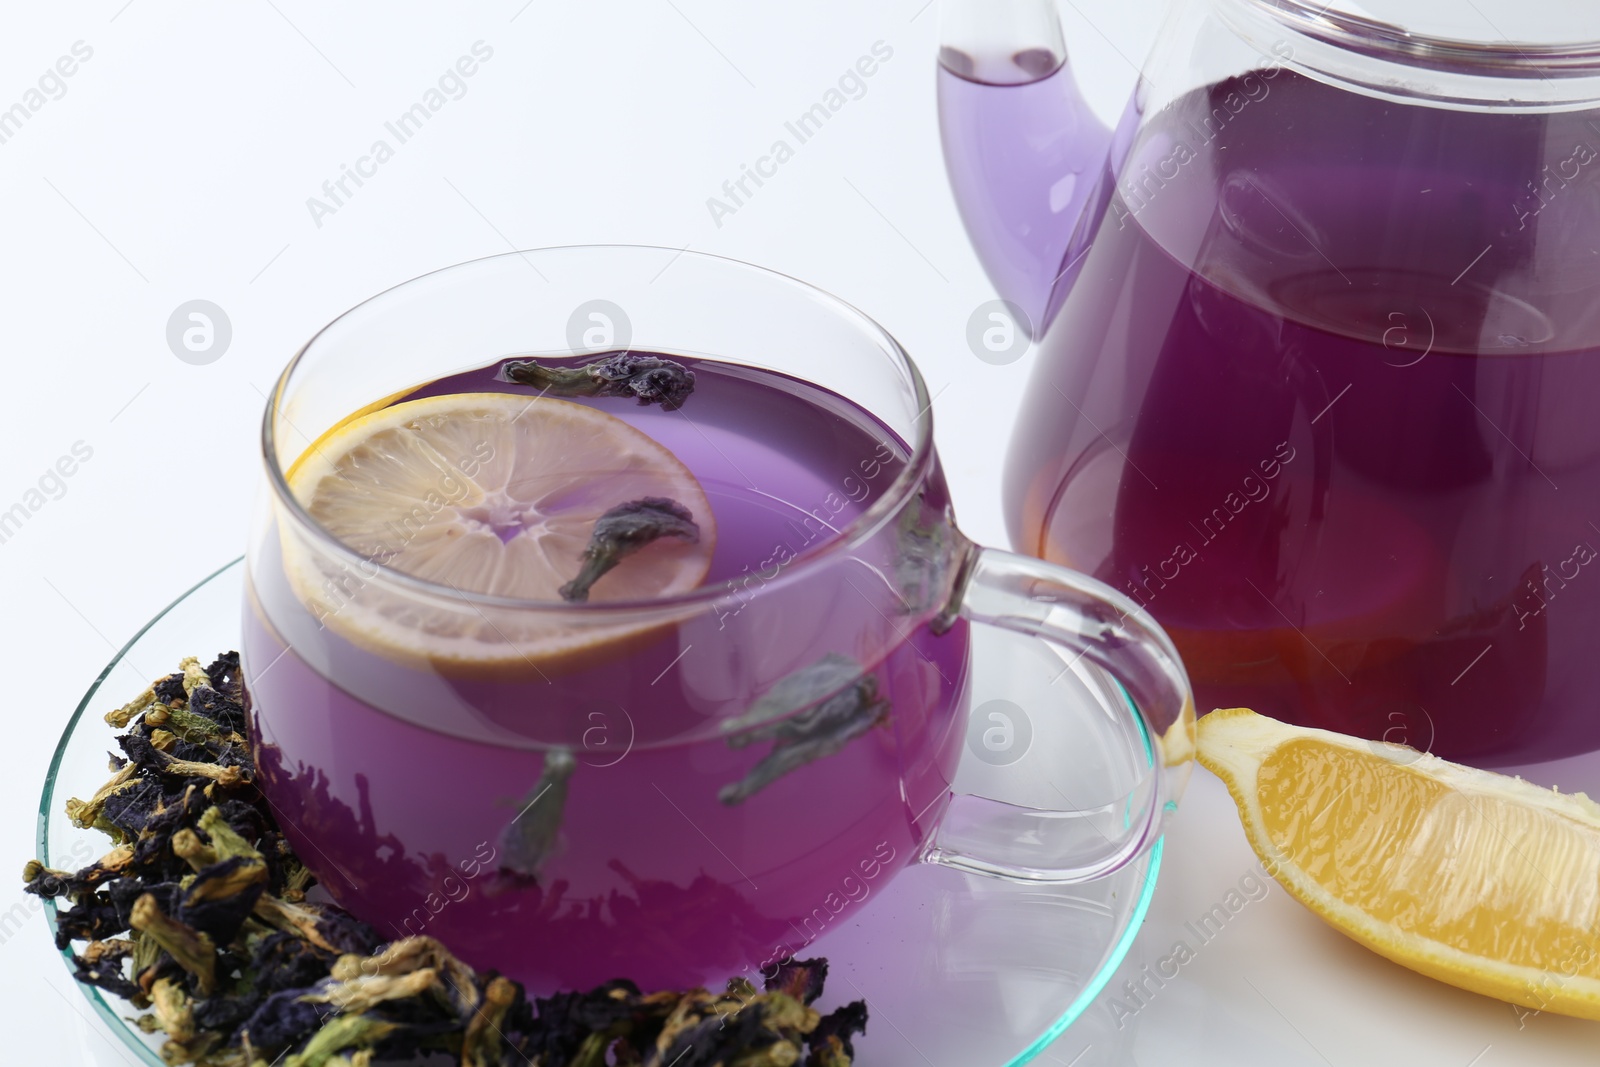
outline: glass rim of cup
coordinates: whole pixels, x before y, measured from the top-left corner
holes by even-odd
[[[323,335],[346,319],[380,301],[397,298],[406,288],[441,274],[500,261],[565,252],[665,253],[764,277],[783,284],[825,306],[878,342],[876,348],[895,365],[918,408],[912,418],[914,433],[909,460],[883,494],[833,538],[797,556],[755,594],[803,580],[811,572],[872,538],[885,524],[898,515],[925,480],[934,454],[932,399],[917,365],[890,331],[853,304],[793,275],[731,257],[665,246],[628,243],[589,243],[549,246],[505,252],[461,261],[415,275],[362,299],[324,324],[299,348],[275,381],[265,406],[259,443],[272,497],[301,532],[341,561],[380,574],[384,581],[415,596],[451,603],[520,611],[549,611],[598,617],[713,605],[735,593],[737,577],[672,595],[633,600],[573,602],[519,598],[478,592],[413,576],[355,551],[328,531],[307,512],[288,486],[286,472],[278,462],[274,422],[294,374]]]

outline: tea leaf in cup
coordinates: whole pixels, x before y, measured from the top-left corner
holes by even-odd
[[[865,669],[854,658],[835,652],[829,652],[818,660],[782,677],[741,716],[724,721],[721,728],[731,748],[740,748],[756,741],[773,739],[786,733],[795,737],[789,716],[838,696],[853,700],[848,691],[865,675]]]
[[[759,740],[773,739],[773,746],[742,780],[724,786],[717,795],[722,803],[735,806],[783,776],[807,764],[835,754],[888,718],[890,703],[879,697],[877,681],[854,661],[838,653],[831,653],[783,678],[750,711],[725,725],[725,731],[745,728],[743,732],[728,734],[728,747],[739,748]],[[798,706],[805,709],[780,719],[786,709]],[[842,690],[836,688],[841,679],[852,678]]]
[[[521,804],[518,813],[502,831],[500,841],[502,857],[501,869],[517,879],[536,880],[540,868],[555,850],[566,805],[570,778],[576,765],[573,755],[565,748],[553,748],[546,753],[540,778]]]
[[[642,406],[657,402],[666,410],[677,410],[694,390],[695,374],[677,361],[623,351],[609,354],[600,360],[575,368],[548,367],[531,360],[511,360],[502,365],[502,373],[507,380],[541,389],[544,394],[559,397],[635,397]]]
[[[579,574],[559,589],[560,595],[569,602],[585,602],[594,583],[628,556],[663,537],[671,537],[691,543],[699,541],[699,529],[690,510],[677,502],[664,497],[647,497],[617,505],[603,513],[595,522]]]

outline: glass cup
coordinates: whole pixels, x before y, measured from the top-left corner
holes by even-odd
[[[795,279],[719,257],[642,246],[561,247],[497,256],[427,274],[359,304],[319,332],[283,371],[262,424],[266,486],[247,558],[243,661],[262,787],[296,851],[335,900],[388,936],[436,935],[473,966],[495,968],[544,991],[628,977],[646,988],[708,983],[775,966],[851,913],[900,868],[919,861],[1026,883],[1070,883],[1102,877],[1127,865],[1155,843],[1192,759],[1194,704],[1170,641],[1138,605],[1094,580],[1049,563],[971,544],[956,528],[933,440],[929,395],[915,366],[891,335],[851,306]],[[292,465],[352,415],[452,375],[515,357],[580,357],[619,350],[698,360],[698,389],[678,411],[649,410],[653,431],[699,478],[717,521],[717,562],[701,588],[650,600],[526,601],[423,580],[333,538],[290,489]],[[969,630],[976,623],[1037,637],[1098,690],[1101,705],[1079,746],[1096,799],[1082,808],[1034,808],[951,791],[968,726]],[[469,507],[471,471],[444,470],[421,508]],[[990,749],[1014,743],[1016,723],[991,711],[976,733]],[[429,650],[477,640],[503,653],[489,666]],[[630,420],[645,409],[606,399],[593,405]],[[775,517],[787,532],[776,544],[759,539]],[[830,441],[829,464],[814,463],[816,441]]]

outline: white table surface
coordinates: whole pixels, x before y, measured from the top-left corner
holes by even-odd
[[[402,2],[91,0],[74,4],[11,4],[0,39],[0,110],[22,100],[61,56],[93,50],[0,147],[0,358],[5,384],[0,434],[0,512],[23,502],[30,517],[0,543],[1,664],[30,699],[7,702],[8,770],[0,779],[0,858],[17,868],[31,854],[41,773],[71,707],[115,648],[182,589],[241,551],[256,474],[254,447],[263,393],[296,346],[335,314],[378,290],[435,267],[516,247],[616,241],[693,248],[755,261],[808,279],[867,309],[903,341],[935,389],[938,437],[965,529],[979,539],[1002,542],[997,470],[1031,357],[1002,368],[977,361],[963,340],[969,313],[993,294],[966,243],[943,175],[932,95],[938,7],[920,0],[823,0],[781,5],[723,0],[501,0],[448,5]],[[1252,870],[1253,861],[1221,784],[1198,770],[1174,824],[1155,905],[1125,969],[1091,1011],[1122,1021],[1115,1059],[1146,1064],[1453,1066],[1592,1063],[1593,1025],[1545,1015],[1520,1019],[1510,1007],[1425,980],[1373,956],[1323,925],[1273,884],[1177,973],[1136,1000],[1124,989]],[[48,944],[43,916],[15,881],[0,889],[0,1004],[9,1062],[76,1062],[83,1001]],[[1116,115],[1163,13],[1156,0],[1077,0],[1063,4],[1069,43],[1096,110]],[[881,40],[894,51],[865,88],[733,215],[715,219],[705,204]],[[450,101],[334,212],[315,219],[307,203],[480,40],[494,52]],[[180,361],[165,343],[168,316],[193,298],[220,305],[233,327],[229,349],[206,366]],[[76,446],[93,453],[61,482],[39,479]],[[1068,1064],[1084,1051],[1071,1032],[1040,1062]],[[194,486],[206,487],[207,506],[184,505]],[[1081,1062],[1106,1062],[1104,1046]]]

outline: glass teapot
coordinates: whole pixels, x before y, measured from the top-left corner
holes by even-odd
[[[1094,575],[1145,605],[1179,645],[1202,707],[1244,705],[1288,720],[1406,744],[1484,766],[1527,763],[1600,749],[1600,48],[1600,18],[1588,4],[1540,0],[1301,2],[1297,0],[1179,0],[1114,131],[1099,124],[1075,89],[1052,0],[946,0],[938,87],[945,158],[962,217],[987,273],[1039,348],[1006,465],[1005,510],[1016,547]]]

